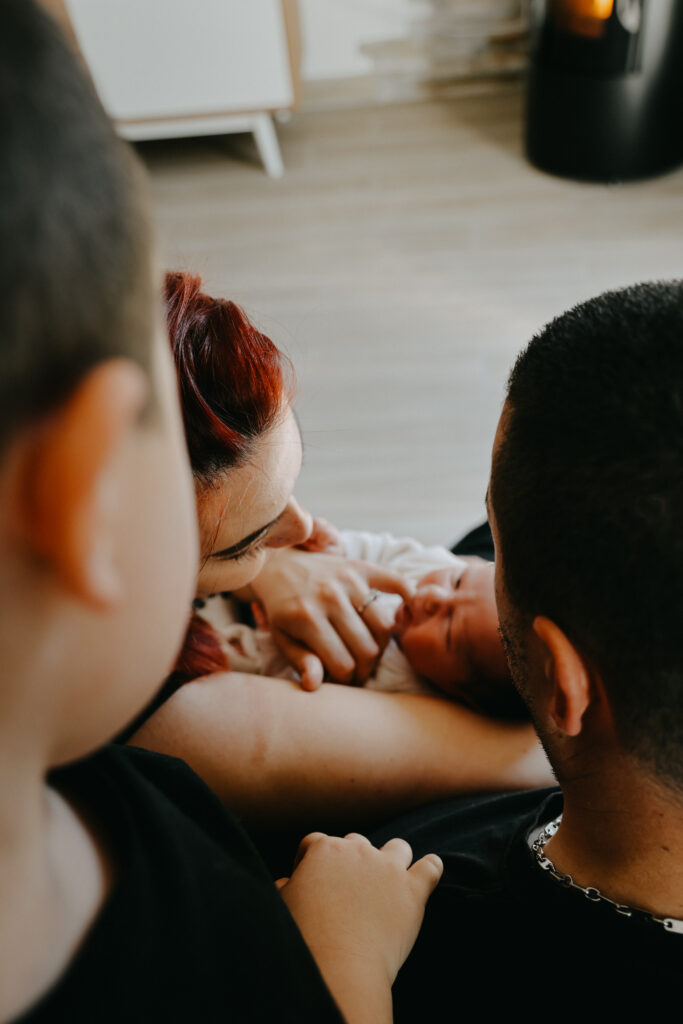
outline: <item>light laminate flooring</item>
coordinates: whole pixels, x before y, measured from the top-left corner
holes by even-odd
[[[284,180],[271,182],[263,173],[247,136],[151,143],[139,147],[149,169],[162,258],[166,265],[201,271],[208,291],[236,299],[293,360],[299,377],[298,409],[306,444],[305,464],[296,493],[312,510],[343,526],[407,533],[429,542],[448,542],[482,518],[490,448],[502,400],[505,376],[517,351],[540,325],[572,304],[601,291],[643,279],[683,276],[683,169],[647,182],[614,186],[580,184],[544,175],[526,164],[522,150],[522,94],[516,86],[492,94],[449,101],[297,115],[278,129],[286,168]]]

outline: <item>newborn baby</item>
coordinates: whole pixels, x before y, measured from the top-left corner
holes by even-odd
[[[395,638],[405,658],[413,670],[440,690],[480,710],[507,715],[523,712],[523,706],[511,684],[506,658],[499,633],[493,586],[494,564],[477,558],[466,558],[464,567],[449,566],[428,572],[419,580],[414,595],[398,607],[395,620]]]
[[[362,559],[397,571],[416,586],[415,593],[404,603],[396,595],[379,593],[377,599],[396,609],[394,638],[383,653],[374,676],[364,685],[370,689],[399,692],[444,694],[494,714],[515,714],[522,706],[512,686],[499,634],[492,584],[493,565],[482,560],[458,558],[441,546],[425,546],[412,539],[358,531],[343,531],[335,537],[336,549],[350,558]],[[295,679],[296,673],[277,649],[268,630],[239,622],[239,603],[219,595],[209,599],[198,613],[208,620],[222,637],[232,670]]]

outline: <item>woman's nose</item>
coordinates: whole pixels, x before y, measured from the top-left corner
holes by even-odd
[[[272,529],[267,542],[268,547],[284,547],[293,546],[304,543],[311,534],[313,522],[311,514],[299,505],[295,498],[291,497],[276,526]]]

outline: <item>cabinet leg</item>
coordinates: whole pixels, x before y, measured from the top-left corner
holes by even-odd
[[[280,178],[285,174],[279,144],[271,116],[265,113],[254,116],[253,132],[255,141],[261,160],[268,175],[272,178]]]

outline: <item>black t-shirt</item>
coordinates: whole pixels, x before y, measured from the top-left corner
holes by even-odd
[[[52,774],[53,782],[98,824],[116,860],[116,877],[112,891],[79,952],[57,985],[20,1021],[24,1024],[52,1021],[89,1024],[167,1022],[276,1022],[338,1024],[342,1019],[297,928],[248,838],[205,785],[181,761],[140,750],[110,746],[86,761]]]
[[[504,1020],[512,1010],[554,1021],[572,1007],[575,1022],[598,1020],[595,1011],[629,1010],[648,1004],[653,1010],[677,1004],[683,958],[683,937],[645,919],[622,917],[608,904],[591,902],[582,893],[561,886],[536,865],[526,839],[534,827],[537,831],[562,811],[562,798],[558,789],[469,798],[421,809],[376,831],[370,838],[378,846],[396,834],[410,841],[416,858],[433,851],[444,859],[444,876],[427,906],[424,924],[415,946],[393,986],[396,1024],[461,1019]]]

